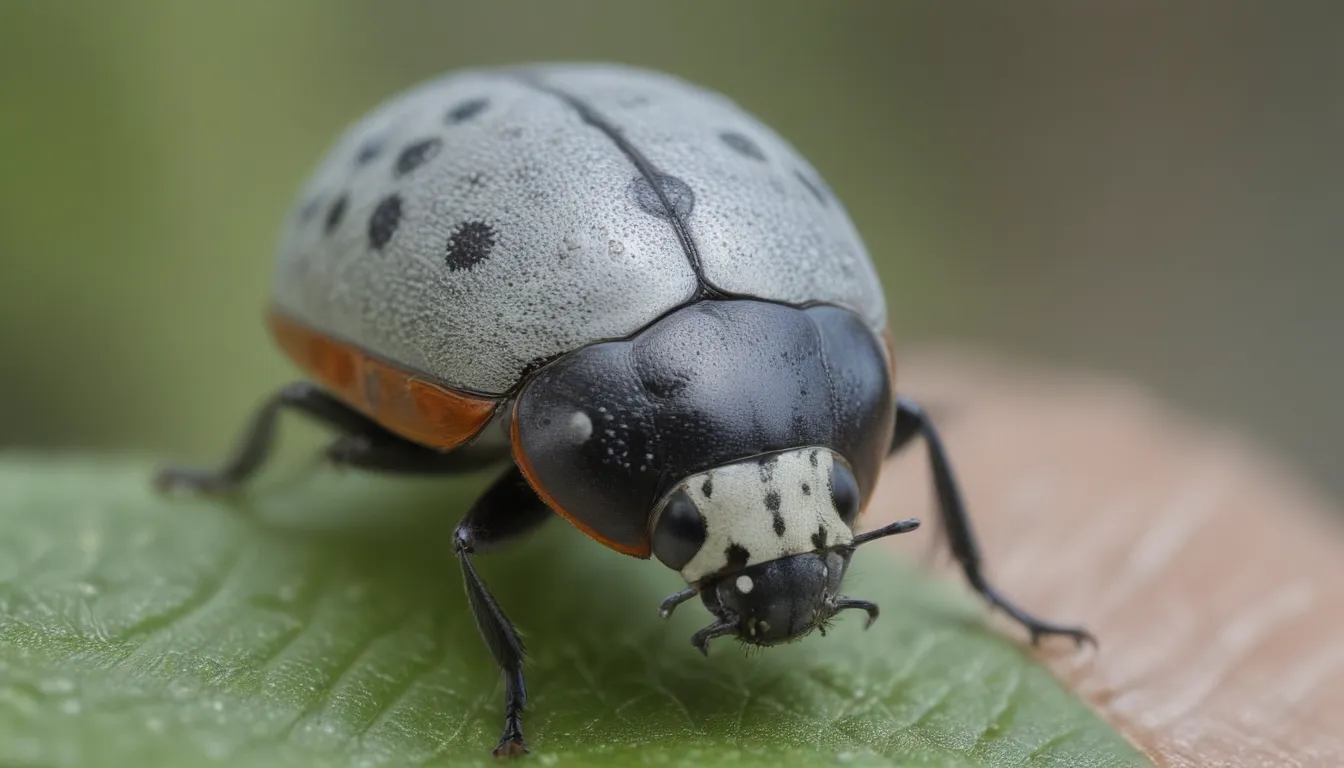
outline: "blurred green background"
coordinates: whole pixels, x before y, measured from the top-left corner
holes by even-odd
[[[293,375],[260,326],[276,234],[292,194],[336,132],[376,103],[412,83],[453,67],[547,59],[617,60],[671,71],[727,93],[798,145],[846,202],[883,273],[899,342],[966,341],[1024,357],[1089,366],[1134,377],[1207,416],[1235,423],[1286,450],[1326,486],[1343,495],[1344,359],[1344,235],[1344,6],[1330,2],[1053,3],[757,2],[474,2],[290,0],[0,0],[0,445],[128,449],[162,455],[218,458],[258,398]]]

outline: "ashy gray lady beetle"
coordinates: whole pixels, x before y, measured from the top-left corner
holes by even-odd
[[[1053,633],[1091,642],[1086,629],[1043,622],[1017,607],[987,583],[966,511],[938,434],[919,405],[894,393],[895,370],[881,285],[849,215],[810,165],[782,138],[724,97],[668,75],[616,65],[564,64],[459,71],[419,85],[375,109],[340,138],[316,171],[284,229],[268,323],[279,346],[312,380],[288,385],[260,408],[235,455],[219,470],[166,469],[158,485],[222,493],[243,484],[266,459],[281,409],[301,411],[339,432],[326,455],[339,465],[383,472],[450,474],[510,463],[458,524],[454,540],[475,620],[506,681],[505,724],[495,755],[524,754],[522,646],[515,629],[476,572],[470,557],[530,531],[555,513],[611,549],[640,558],[653,556],[682,575],[689,586],[661,603],[663,616],[697,594],[715,619],[691,639],[701,652],[720,635],[763,646],[798,639],[849,607],[876,618],[878,606],[839,594],[846,568],[857,545],[918,527],[912,519],[856,535],[853,528],[873,492],[884,458],[922,434],[950,546],[972,587],[1039,638]]]

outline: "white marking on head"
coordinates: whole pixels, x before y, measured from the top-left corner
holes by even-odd
[[[826,548],[853,540],[853,532],[836,511],[828,487],[835,454],[824,448],[804,448],[771,455],[765,465],[757,458],[721,466],[687,478],[668,493],[684,490],[697,505],[706,523],[706,539],[699,551],[679,572],[691,585],[728,567],[730,550],[739,558],[746,551],[745,567],[817,549],[823,535]],[[651,518],[651,531],[662,511],[659,507]],[[739,591],[748,592],[740,580],[736,581]]]
[[[752,579],[747,575],[741,575],[736,579],[735,584],[738,591],[744,594],[751,592],[754,586]]]
[[[579,442],[586,442],[592,434],[593,426],[591,419],[584,411],[576,411],[571,418],[569,424],[575,436]]]

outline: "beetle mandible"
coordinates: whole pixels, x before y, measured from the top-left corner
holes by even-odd
[[[886,456],[922,436],[951,549],[973,589],[1039,638],[1051,634],[1093,641],[1086,629],[1045,622],[1016,606],[986,580],[967,511],[938,432],[920,405],[896,394],[894,358],[879,278],[845,209],[806,160],[780,136],[723,96],[664,73],[611,64],[548,64],[455,71],[398,94],[350,127],[320,163],[284,226],[267,324],[279,346],[306,375],[263,403],[232,458],[218,469],[166,468],[156,484],[214,494],[236,488],[262,467],[282,409],[299,411],[338,432],[325,455],[339,465],[377,472],[451,474],[508,464],[457,525],[453,542],[476,623],[505,679],[505,721],[496,756],[523,754],[524,654],[517,632],[473,566],[473,555],[502,545],[558,514],[595,540],[624,554],[656,559],[681,574],[688,586],[661,603],[662,615],[697,595],[715,619],[691,639],[702,653],[720,635],[763,646],[798,639],[847,608],[878,617],[878,606],[840,592],[855,547],[918,527],[917,519],[855,533]]]

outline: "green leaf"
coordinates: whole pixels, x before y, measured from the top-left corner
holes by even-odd
[[[0,766],[278,766],[489,765],[503,710],[498,675],[470,620],[457,566],[448,546],[450,528],[481,481],[407,481],[315,470],[263,485],[234,501],[156,497],[148,488],[149,465],[66,458],[8,457],[0,475]],[[708,617],[695,601],[666,622],[656,616],[659,599],[679,587],[677,575],[659,565],[610,552],[559,521],[509,552],[477,557],[479,568],[528,641],[530,705],[525,720],[534,765],[938,765],[1146,766],[1147,762],[1028,657],[1018,640],[987,627],[979,604],[871,548],[858,558],[848,592],[881,602],[882,618],[865,633],[861,615],[847,617],[826,636],[746,655],[733,641],[719,641],[705,660],[688,641]]]

